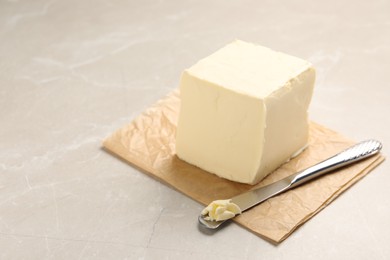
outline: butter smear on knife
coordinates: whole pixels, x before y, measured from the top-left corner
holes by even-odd
[[[206,217],[203,219],[210,221],[219,221],[226,220],[232,218],[237,214],[241,214],[241,210],[237,204],[231,202],[231,200],[216,200],[211,203],[204,209],[202,210],[201,214]]]

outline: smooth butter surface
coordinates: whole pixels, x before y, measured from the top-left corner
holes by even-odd
[[[308,121],[307,110],[312,94],[315,76],[315,72],[310,63],[295,57],[271,50],[267,48],[240,41],[235,41],[194,65],[183,73],[180,84],[181,104],[176,140],[176,150],[178,157],[205,170],[227,179],[244,183],[255,184],[305,146],[308,139]]]

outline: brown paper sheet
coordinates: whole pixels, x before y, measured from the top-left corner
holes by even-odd
[[[355,143],[329,129],[312,122],[310,126],[310,139],[308,148],[298,156],[282,166],[255,186],[237,183],[220,178],[180,160],[175,154],[175,137],[176,125],[180,104],[179,94],[177,90],[148,109],[129,124],[118,130],[105,140],[103,144],[107,150],[125,160],[151,176],[205,205],[216,199],[227,199],[253,188],[271,183],[308,167],[329,157]],[[333,173],[322,177],[302,186],[270,199],[235,218],[234,221],[263,238],[278,243],[282,241],[301,225],[330,203],[340,194],[351,186],[384,160],[380,154]],[[195,222],[197,216],[193,216]]]

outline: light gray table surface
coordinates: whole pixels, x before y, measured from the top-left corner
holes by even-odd
[[[276,246],[232,223],[213,235],[199,231],[196,218],[203,206],[146,175],[102,150],[102,140],[117,129],[128,123],[149,106],[177,88],[181,72],[195,62],[235,39],[253,42],[309,60],[317,68],[317,80],[310,110],[310,119],[333,129],[356,141],[373,138],[383,141],[385,156],[390,144],[390,84],[390,1],[381,0],[365,1],[304,1],[206,1],[34,0],[1,0],[0,5],[0,259],[337,259],[390,259],[390,166],[386,161],[280,244]]]

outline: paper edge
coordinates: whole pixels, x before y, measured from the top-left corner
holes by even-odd
[[[369,173],[378,166],[386,159],[381,153],[374,156],[378,157],[366,167],[359,173],[352,178],[322,204],[314,211],[298,222],[296,226],[292,228],[289,232],[278,238],[274,239],[270,237],[265,236],[257,232],[234,220],[231,222],[234,222],[245,229],[271,243],[276,245],[281,243],[299,228],[308,221],[329,205],[343,193],[362,179]],[[105,151],[129,165],[135,168],[139,171],[145,174],[151,178],[179,192],[184,195],[189,199],[194,200],[198,203],[202,205],[207,205],[197,198],[190,196],[180,189],[172,185],[154,173],[156,171],[152,168],[146,168],[145,165],[134,157],[126,157],[120,149],[116,149],[110,145],[110,141],[120,132],[120,128],[111,135],[104,140],[102,144]],[[315,123],[316,125],[320,124]]]
[[[365,177],[366,176],[374,169],[380,165],[385,159],[384,155],[378,154],[376,159],[370,164],[365,167],[361,172],[356,175],[346,183],[313,212],[305,217],[294,227],[288,233],[281,237],[277,240],[275,240],[276,243],[280,243],[282,242],[290,236],[295,231],[329,205],[350,188]]]

